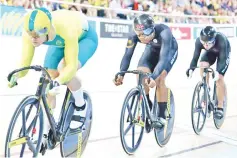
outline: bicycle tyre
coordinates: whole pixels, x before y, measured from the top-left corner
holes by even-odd
[[[125,116],[125,112],[127,108],[126,108],[129,101],[133,96],[135,97],[137,96],[139,100],[140,92],[138,88],[132,88],[127,94],[125,98],[121,112],[120,121],[120,138],[122,146],[124,150],[128,155],[132,155],[137,150],[141,143],[143,137],[144,131],[144,126],[142,127],[141,128],[140,134],[136,143],[137,144],[133,146],[135,147],[130,147],[128,146],[126,140],[125,142],[124,127],[124,120],[126,120],[127,116]],[[143,100],[141,104],[142,117],[142,121],[145,122],[145,110]],[[135,137],[135,133],[133,133],[133,138]],[[135,131],[135,130],[136,129],[132,130]],[[135,144],[134,141],[133,144]]]
[[[227,101],[228,103],[227,94],[227,89],[225,85],[226,90],[225,91],[225,95],[224,99],[223,108],[224,113],[223,118],[222,118],[219,120],[215,119],[214,116],[213,114],[213,116],[214,124],[216,128],[216,129],[220,129],[224,123],[225,117],[226,117],[227,107]],[[217,101],[216,90],[216,86],[214,87],[215,89],[214,90],[213,97],[215,100],[216,105],[218,102]]]
[[[39,102],[38,98],[36,96],[32,95],[24,98],[20,103],[16,109],[11,119],[8,129],[5,142],[5,157],[10,157],[10,147],[9,149],[8,145],[12,137],[12,133],[18,117],[22,111],[26,106],[30,104],[34,106],[35,106],[36,103]],[[43,135],[44,122],[43,117],[43,112],[41,108],[42,107],[40,107],[39,116],[38,114],[39,120],[39,134],[36,149],[36,153],[33,153],[33,157],[35,157],[37,156],[41,146],[41,143]],[[26,145],[26,143],[21,144],[24,145]],[[40,106],[40,103],[38,103],[39,105]]]
[[[192,127],[194,131],[197,135],[200,135],[200,133],[202,130],[205,124],[207,115],[208,105],[206,104],[208,104],[206,100],[206,102],[205,111],[203,120],[203,124],[202,124],[201,128],[197,129],[195,125],[194,115],[195,103],[196,102],[195,97],[198,92],[198,94],[200,98],[199,91],[200,93],[201,88],[205,88],[203,86],[203,82],[201,81],[199,81],[196,86],[193,93],[192,104],[191,113]],[[205,94],[207,99],[207,95],[204,89],[204,96]],[[200,117],[200,111],[199,113],[199,119]],[[200,87],[200,90],[199,89]],[[200,120],[199,121],[200,123]]]
[[[70,131],[68,134],[69,134],[71,138],[67,137],[67,134],[65,137],[64,141],[60,142],[60,152],[62,157],[80,157],[83,153],[84,152],[87,145],[90,134],[91,129],[92,125],[93,117],[93,112],[92,101],[90,96],[88,92],[84,90],[84,95],[85,101],[86,99],[88,103],[87,106],[87,119],[85,123],[86,129],[85,131],[78,131],[77,135],[70,135]],[[69,106],[67,109],[65,116],[66,118],[63,124],[64,130],[68,128],[69,124],[67,123],[69,122],[74,110],[73,105],[71,102]],[[67,143],[70,142],[70,139],[74,139],[77,148],[76,149],[68,147],[67,148]],[[78,149],[78,146],[80,146],[80,149]],[[77,155],[80,154],[79,156]],[[68,130],[70,130],[69,128]],[[75,141],[76,140],[78,141]]]
[[[164,147],[169,141],[172,135],[173,129],[175,118],[175,105],[174,96],[171,90],[171,89],[168,88],[168,102],[166,103],[169,103],[169,108],[171,116],[172,115],[170,120],[168,122],[165,131],[163,127],[160,131],[160,129],[156,129],[154,130],[155,138],[157,143],[160,147]],[[168,129],[168,133],[167,131]]]

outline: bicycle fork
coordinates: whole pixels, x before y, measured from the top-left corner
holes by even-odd
[[[133,123],[135,123],[135,124],[140,126],[143,127],[145,126],[145,124],[142,119],[141,117],[144,117],[141,112],[140,110],[141,110],[142,105],[143,101],[143,97],[142,94],[140,94],[137,99],[138,99],[136,105],[134,113],[135,113]]]

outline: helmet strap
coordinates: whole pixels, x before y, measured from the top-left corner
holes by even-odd
[[[46,43],[49,39],[49,37],[47,33],[46,38]]]

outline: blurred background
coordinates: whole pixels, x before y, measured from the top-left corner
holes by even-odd
[[[0,3],[11,6],[15,6],[22,7],[29,9],[36,8],[44,6],[51,10],[66,9],[71,10],[75,10],[84,12],[87,16],[94,17],[106,18],[121,19],[130,19],[134,17],[134,13],[129,12],[125,12],[117,9],[124,9],[140,11],[144,11],[154,13],[161,13],[175,15],[180,15],[213,16],[231,16],[233,17],[237,15],[237,0],[57,0],[60,1],[78,3],[83,5],[87,5],[101,7],[105,7],[113,10],[107,10],[95,8],[91,8],[86,6],[63,4],[52,2],[40,0],[0,0]],[[203,23],[230,24],[236,22],[235,18],[228,18],[220,17],[222,18],[217,18],[179,17],[164,17],[160,15],[154,17],[156,21],[164,22],[177,23],[192,23],[190,24]]]

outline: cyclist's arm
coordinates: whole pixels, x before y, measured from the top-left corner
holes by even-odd
[[[33,58],[34,54],[35,47],[33,46],[32,41],[31,41],[29,36],[28,35],[25,31],[23,31],[22,36],[23,45],[22,48],[22,52],[21,59],[19,65],[20,68],[28,66],[30,66]],[[26,70],[19,72],[17,76],[18,76],[18,78],[24,77],[28,72],[30,70]]]
[[[217,71],[218,73],[223,75],[227,69],[227,68],[229,64],[229,51],[227,42],[225,39],[225,41],[220,43],[219,48],[220,46],[219,59],[218,58],[219,62],[217,66]]]
[[[134,52],[136,46],[138,41],[137,36],[133,35],[134,36],[129,36],[127,42],[127,44],[124,56],[123,56],[120,66],[120,71],[125,71],[129,68],[130,62]],[[124,76],[124,74],[120,74],[123,76]]]
[[[168,29],[165,30],[163,30],[160,35],[162,38],[162,43],[160,51],[160,60],[156,66],[153,73],[151,77],[155,80],[162,72],[162,71],[167,69],[169,65],[169,61],[170,63],[174,54],[169,53],[172,48],[172,40],[173,42],[172,38],[173,38],[171,31]]]
[[[194,54],[192,60],[190,64],[190,68],[198,66],[197,65],[197,63],[201,52],[202,46],[201,42],[200,42],[199,38],[197,38],[195,44],[195,49]]]
[[[64,35],[65,45],[64,52],[65,66],[60,72],[60,74],[57,79],[60,84],[64,84],[70,81],[75,75],[77,71],[78,67],[78,58],[79,48],[78,39],[78,35],[73,32],[75,31],[70,31],[73,33],[68,33]]]

